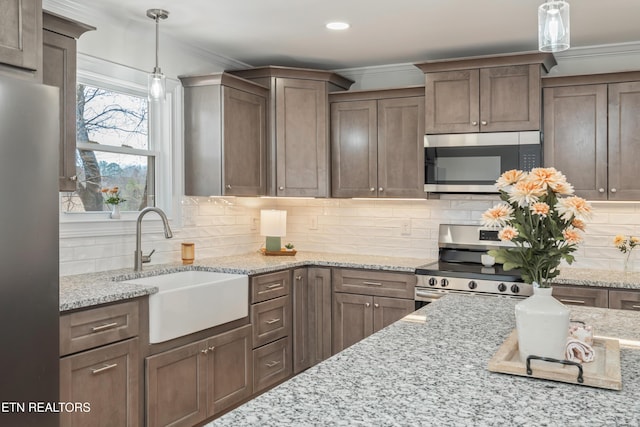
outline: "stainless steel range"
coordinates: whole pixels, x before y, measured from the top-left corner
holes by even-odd
[[[416,269],[417,281],[415,292],[416,305],[420,306],[433,301],[450,292],[517,298],[524,298],[533,294],[532,285],[523,283],[519,270],[505,271],[501,264],[495,264],[489,267],[482,264],[482,255],[486,255],[488,250],[508,246],[505,242],[500,241],[497,230],[489,230],[479,226],[471,225],[453,225],[441,224],[439,228],[439,258],[437,262],[421,266]]]

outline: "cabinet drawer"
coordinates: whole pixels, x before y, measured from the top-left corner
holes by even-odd
[[[571,305],[576,305],[608,308],[608,293],[607,289],[601,289],[582,287],[566,287],[555,285],[553,287],[553,296],[564,304]]]
[[[372,271],[366,270],[338,269],[333,269],[333,286],[335,292],[345,292],[369,295],[413,299],[416,279],[414,274]]]
[[[291,319],[290,296],[286,296],[252,305],[251,308],[251,316],[253,327],[253,347],[255,348],[283,337],[291,335]]]
[[[251,277],[251,303],[256,303],[290,294],[291,279],[290,281],[290,270]]]
[[[96,347],[128,338],[137,336],[139,332],[139,309],[137,300],[119,304],[106,306],[62,315],[60,319],[60,352],[61,356]]]
[[[291,359],[291,346],[289,337],[287,337],[254,350],[253,352],[254,374],[254,393],[262,390],[290,376],[292,372]]]
[[[609,308],[617,309],[632,310],[640,311],[640,292],[635,291],[609,290]]]

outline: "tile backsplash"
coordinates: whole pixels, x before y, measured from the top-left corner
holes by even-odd
[[[292,242],[298,250],[400,256],[433,259],[437,257],[438,224],[445,223],[478,224],[483,211],[498,201],[496,196],[445,196],[436,200],[331,199],[280,198],[182,197],[182,226],[174,228],[174,239],[164,239],[160,228],[144,229],[143,252],[147,253],[154,248],[153,263],[180,261],[180,243],[186,241],[195,242],[196,258],[241,254],[258,250],[265,240],[259,233],[260,209],[281,209],[287,211],[287,236],[283,238],[283,243]],[[616,234],[640,235],[640,203],[594,203],[594,218],[589,222],[584,242],[576,253],[576,267],[622,270],[624,256],[611,243]],[[131,232],[118,235],[79,237],[60,237],[60,274],[65,275],[132,267],[136,236]],[[640,269],[640,259],[633,263],[634,269]],[[632,260],[640,257],[633,253]]]

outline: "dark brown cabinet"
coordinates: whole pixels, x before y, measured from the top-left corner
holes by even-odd
[[[43,83],[60,88],[60,129],[59,172],[59,190],[72,192],[76,190],[76,58],[77,54],[76,40],[83,34],[96,28],[44,11],[43,16],[43,65],[42,69]]]
[[[152,356],[147,358],[146,369],[146,410],[148,426],[192,426],[247,398],[252,394],[253,369],[251,349],[251,325],[247,325],[225,333]]]
[[[253,351],[253,392],[257,393],[291,376],[293,370],[292,347],[293,322],[291,298],[291,270],[286,270],[250,277],[250,284],[251,304],[250,308],[253,331],[252,345]]]
[[[269,194],[281,196],[329,197],[329,117],[327,97],[329,92],[338,89],[347,89],[353,82],[332,72],[280,67],[261,67],[255,69],[232,71],[236,75],[258,82],[270,88],[270,113],[269,184]]]
[[[331,270],[327,268],[314,267],[297,269],[293,271],[293,357],[294,375],[330,357],[332,353],[331,348]]]
[[[414,88],[365,92],[344,92],[330,95],[331,123],[332,197],[424,197],[424,151],[423,147],[424,129],[424,103],[423,88]]]
[[[142,385],[140,347],[138,335],[140,331],[139,300],[78,311],[60,315],[60,397],[62,402],[87,402],[90,406],[90,411],[61,412],[61,426],[138,426],[142,423],[141,401]]]
[[[609,292],[609,308],[616,309],[633,310],[640,311],[640,292],[636,291],[618,290],[613,290],[612,288]]]
[[[551,54],[523,54],[430,61],[416,65],[425,73],[425,130],[427,134],[518,131],[539,130],[541,109],[540,90],[541,65],[547,71],[556,63]]]
[[[575,187],[576,194],[591,200],[640,200],[640,174],[635,161],[640,155],[640,148],[637,143],[637,135],[640,128],[637,118],[640,114],[640,81],[620,81],[613,83],[606,83],[607,78],[621,80],[640,77],[640,73],[624,73],[609,76],[605,75],[548,79],[544,84],[544,111],[545,165],[561,170]]]
[[[39,73],[42,65],[42,0],[3,0],[0,12],[0,73],[16,77],[41,80]]]
[[[185,146],[185,194],[195,196],[226,195],[247,196],[266,195],[267,163],[267,106],[268,90],[264,87],[237,77],[227,73],[180,77],[184,88]]]
[[[414,294],[415,282],[415,275],[411,274],[347,269],[334,269],[332,277],[333,287],[332,336],[332,350],[334,354],[350,346],[407,315],[415,310]]]
[[[608,289],[598,288],[592,288],[580,286],[571,286],[553,285],[553,296],[561,302],[561,303],[569,305],[576,305],[594,307],[602,307],[607,308],[609,305]]]

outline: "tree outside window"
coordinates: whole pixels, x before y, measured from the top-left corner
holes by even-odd
[[[149,149],[148,103],[147,98],[118,92],[85,84],[78,84],[76,93],[77,97],[77,142],[76,159],[77,187],[75,192],[65,194],[62,199],[63,211],[68,212],[86,212],[111,210],[104,202],[103,188],[119,187],[122,198],[127,200],[119,206],[125,211],[137,211],[154,204],[154,176],[157,153]]]

